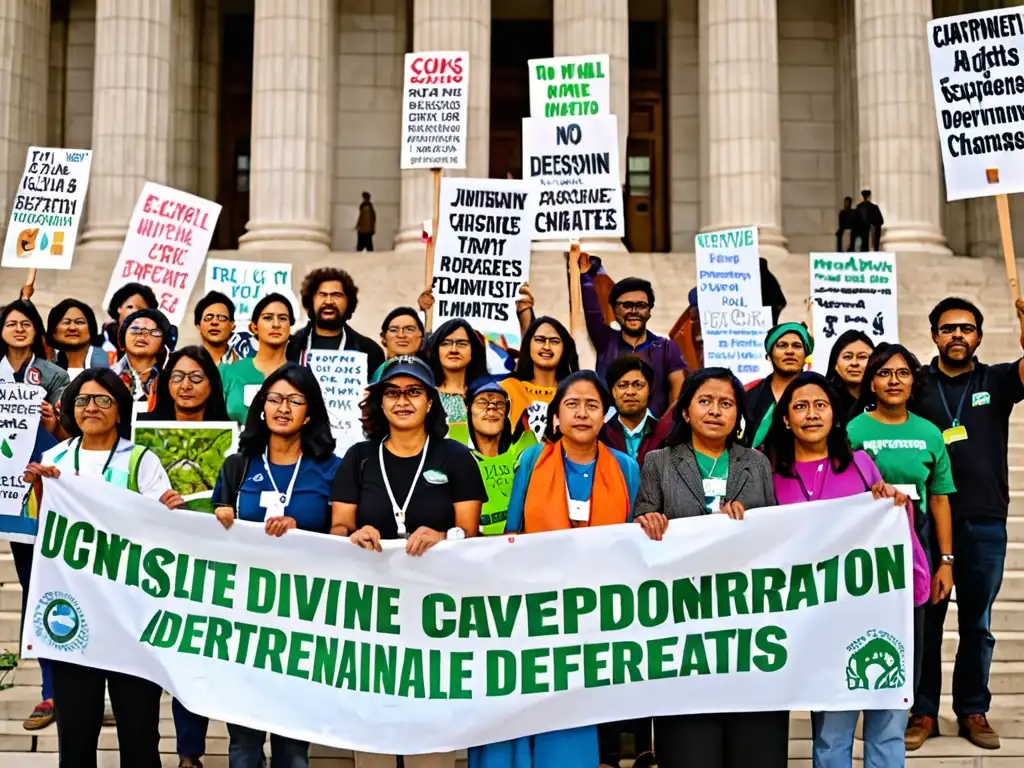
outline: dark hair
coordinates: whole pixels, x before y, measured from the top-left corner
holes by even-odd
[[[619,297],[625,293],[637,291],[642,291],[646,293],[649,305],[653,308],[655,301],[655,297],[652,284],[647,280],[636,277],[627,277],[617,282],[610,291],[609,298],[609,303],[614,307]]]
[[[381,335],[386,334],[388,328],[395,319],[402,316],[411,316],[414,320],[421,333],[425,332],[424,325],[418,314],[417,310],[410,307],[402,307],[393,308],[386,316],[381,326]]]
[[[944,313],[954,310],[960,310],[970,312],[974,317],[979,336],[981,336],[983,327],[984,317],[980,309],[973,303],[965,299],[958,297],[947,297],[938,302],[929,314],[929,319],[931,331],[934,335],[938,333],[938,323]]]
[[[62,347],[55,339],[56,330],[68,311],[73,308],[80,310],[86,319],[89,335],[89,343],[99,346],[100,342],[97,320],[93,311],[86,303],[74,298],[66,298],[54,306],[47,315],[45,341],[53,349],[62,351]]]
[[[157,382],[156,400],[150,419],[172,421],[176,419],[175,405],[169,391],[169,379],[174,367],[181,358],[187,357],[199,365],[209,380],[211,391],[205,405],[203,421],[229,421],[223,391],[222,381],[216,363],[206,349],[198,345],[190,345],[182,348],[170,355]]]
[[[176,333],[165,314],[157,309],[143,309],[135,312],[126,317],[119,330],[118,338],[119,348],[127,355],[126,339],[128,330],[137,319],[148,319],[154,322],[162,332],[161,347],[157,354],[158,365],[162,368],[169,352],[176,347]]]
[[[159,304],[153,289],[141,283],[135,282],[130,282],[122,286],[114,292],[107,307],[107,313],[110,318],[117,322],[121,305],[129,298],[134,295],[140,295],[146,303],[147,307],[151,309],[159,308]]]
[[[465,319],[452,319],[442,324],[434,333],[432,337],[432,343],[427,360],[438,386],[442,384],[445,379],[444,370],[440,362],[440,344],[460,328],[467,333],[470,345],[470,360],[466,369],[465,378],[467,383],[487,375],[486,348],[478,335]]]
[[[609,365],[605,375],[605,383],[610,392],[614,389],[616,383],[626,374],[633,371],[640,371],[650,388],[654,386],[655,373],[653,367],[639,356],[627,354],[614,359]]]
[[[771,462],[775,472],[784,477],[795,478],[795,438],[784,421],[796,390],[805,386],[816,385],[824,391],[831,405],[833,417],[832,427],[827,437],[827,450],[834,471],[840,473],[846,470],[853,461],[853,455],[846,432],[847,415],[837,390],[824,376],[815,372],[805,371],[798,375],[786,388],[774,409],[771,425],[764,443],[764,450]]]
[[[323,267],[314,270],[306,275],[302,283],[300,294],[302,303],[310,319],[315,319],[313,304],[314,295],[322,283],[332,281],[341,282],[347,301],[346,311],[342,314],[342,321],[347,322],[354,314],[358,305],[358,289],[352,277],[346,271],[331,267]]]
[[[254,307],[251,316],[250,323],[256,323],[263,312],[270,304],[279,302],[284,304],[287,309],[290,322],[293,326],[295,322],[294,311],[291,302],[287,297],[280,293],[268,293],[258,301]]]
[[[34,336],[31,345],[31,352],[37,358],[43,361],[47,359],[45,344],[46,331],[41,317],[35,306],[29,300],[17,299],[4,307],[0,308],[0,330],[5,325],[10,314],[15,311],[20,312],[29,320],[33,327]],[[0,359],[8,354],[8,343],[0,337]]]
[[[333,453],[336,443],[331,431],[329,417],[318,380],[309,368],[293,363],[287,363],[267,377],[249,408],[245,426],[239,438],[239,452],[251,459],[261,458],[267,449],[271,433],[263,417],[268,390],[281,380],[286,381],[306,397],[308,423],[301,427],[300,438],[302,455],[315,461],[322,461]]]
[[[614,402],[608,390],[595,372],[588,370],[581,370],[571,374],[561,381],[551,402],[548,407],[547,420],[544,437],[548,441],[553,443],[561,438],[561,431],[554,427],[559,408],[569,389],[576,383],[585,382],[592,384],[597,390],[602,403],[605,415],[614,406]]]
[[[747,415],[745,390],[742,384],[730,369],[720,367],[712,367],[699,370],[686,378],[679,396],[672,410],[673,427],[664,442],[665,447],[690,444],[692,440],[692,427],[683,417],[683,413],[687,411],[693,399],[703,384],[709,381],[723,381],[731,384],[736,405],[736,422],[733,429],[726,438],[726,446],[731,447],[737,440]]]
[[[848,202],[852,203],[853,199],[853,198],[849,196],[845,196],[843,200],[844,204],[847,202]]]
[[[887,364],[891,358],[900,355],[904,357],[913,376],[908,407],[920,395],[925,383],[925,378],[919,359],[903,345],[898,344],[882,343],[873,352],[869,359],[865,370],[864,383],[861,388],[861,396],[857,407],[858,413],[867,410],[873,410],[877,405],[877,399],[871,385],[879,370]]]
[[[472,404],[478,395],[490,393],[503,395],[506,404],[506,408],[510,408],[510,399],[506,391],[500,387],[497,391],[493,389],[484,389],[483,386],[494,381],[493,377],[488,377],[468,385],[465,400],[467,411],[468,430],[470,438],[470,447],[477,448],[473,419]],[[499,439],[498,454],[504,454],[513,443],[513,431],[511,421],[506,417],[503,421],[503,427]]]
[[[861,193],[862,198],[866,198],[865,199],[870,197],[872,193],[870,189],[862,189],[860,195]]]
[[[222,292],[216,291],[210,291],[197,302],[194,312],[194,323],[197,327],[202,319],[203,315],[209,307],[218,304],[222,304],[227,308],[229,320],[233,322],[235,318],[236,307],[232,300]]]
[[[874,343],[869,336],[860,330],[848,329],[838,337],[831,349],[827,370],[824,375],[829,382],[839,389],[843,389],[846,385],[836,369],[840,356],[846,347],[856,342],[862,342],[872,350],[876,349]]]
[[[120,438],[130,440],[132,434],[133,412],[134,404],[131,392],[118,375],[108,368],[88,368],[71,381],[62,393],[60,404],[60,423],[70,437],[81,437],[82,431],[75,419],[75,410],[74,403],[84,384],[94,381],[101,385],[115,400],[118,411],[117,431]]]
[[[546,323],[554,327],[562,342],[562,354],[556,369],[556,381],[560,381],[580,368],[577,348],[574,340],[566,327],[552,316],[542,316],[534,320],[527,329],[520,343],[520,353],[514,370],[511,375],[516,380],[531,382],[535,374],[534,365],[530,351],[533,338],[541,325]]]
[[[383,407],[383,395],[389,381],[382,381],[370,386],[367,397],[359,404],[363,414],[362,423],[365,435],[369,440],[376,441],[385,439],[390,434],[390,425]],[[443,404],[437,389],[424,384],[430,402],[430,406],[425,416],[424,427],[428,436],[441,439],[445,438],[448,432],[447,419]]]

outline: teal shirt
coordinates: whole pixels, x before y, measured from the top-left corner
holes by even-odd
[[[244,427],[247,418],[248,408],[245,395],[247,387],[262,387],[266,377],[255,366],[253,358],[246,358],[230,364],[223,364],[218,367],[221,377],[226,406],[229,417]]]
[[[641,443],[657,420],[648,410],[640,424],[631,432],[617,415],[623,431],[626,451],[631,458],[636,461]]]

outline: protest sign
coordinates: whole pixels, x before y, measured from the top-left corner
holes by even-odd
[[[533,240],[578,239],[582,237],[620,237],[624,235],[623,202],[619,174],[618,126],[616,116],[607,115],[587,118],[523,118],[524,178],[531,182],[535,212]]]
[[[205,292],[218,291],[228,296],[235,303],[235,323],[242,324],[248,322],[251,318],[253,308],[263,296],[269,293],[281,293],[293,301],[293,308],[298,309],[292,289],[292,279],[293,265],[289,263],[279,263],[239,261],[211,258],[206,261],[205,282]]]
[[[366,353],[351,351],[336,351],[310,350],[306,352],[305,362],[319,381],[330,421],[331,430],[337,444],[335,449],[336,455],[343,456],[348,448],[364,439],[361,418],[360,402],[364,399],[368,378]]]
[[[1,266],[37,269],[70,269],[79,227],[83,215],[92,157],[91,150],[30,147],[27,154],[25,169],[16,191],[3,250]]]
[[[531,113],[531,117],[579,117],[611,114],[610,97],[610,62],[608,53],[588,56],[571,56],[528,60],[528,65]]]
[[[716,307],[706,308],[700,306],[701,331],[704,345],[704,367],[720,366],[731,369],[744,385],[759,380],[770,374],[772,369],[764,347],[765,338],[772,325],[772,307],[743,308],[729,307]]]
[[[470,59],[468,51],[407,52],[404,63],[401,169],[466,168],[467,116]]]
[[[1018,156],[1024,148],[1024,64],[1021,53],[1024,48],[1024,11],[1018,7],[941,18],[927,23],[934,97],[948,200],[1024,192],[1024,165]],[[998,183],[990,183],[987,172],[991,169],[998,170]]]
[[[151,182],[146,182],[134,209],[125,241],[114,269],[103,302],[106,307],[116,290],[128,281],[136,281],[153,288],[160,308],[174,325],[180,324],[185,316],[190,295],[202,268],[221,209],[219,204],[190,194]]]
[[[464,317],[479,332],[519,336],[520,330],[515,304],[521,285],[529,280],[532,219],[529,196],[530,185],[526,181],[486,179],[444,178],[442,182],[438,237],[432,278],[437,322]]]
[[[40,406],[45,395],[43,388],[37,385],[0,382],[0,539],[30,543],[34,540],[37,520],[22,513],[22,502],[29,488],[23,478],[34,448],[40,417]]]
[[[679,713],[748,711],[905,709],[913,694],[913,578],[907,511],[869,495],[749,511],[742,525],[720,514],[672,521],[663,541],[650,541],[635,524],[438,543],[422,557],[409,557],[403,541],[383,541],[383,552],[364,551],[341,537],[292,530],[279,538],[267,536],[262,524],[238,521],[228,530],[210,516],[168,510],[157,502],[87,477],[45,480],[21,656],[55,659],[135,675],[158,683],[193,713],[304,741],[382,754],[434,753],[591,724]]]
[[[850,329],[861,330],[877,344],[883,341],[898,343],[898,289],[895,256],[889,253],[872,252],[862,254],[840,253],[811,253],[809,259],[813,333],[815,348],[811,361],[811,369],[826,374],[833,344],[838,336]]]

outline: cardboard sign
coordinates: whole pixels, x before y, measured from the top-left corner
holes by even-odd
[[[168,317],[172,324],[180,324],[185,315],[190,295],[202,268],[221,209],[219,204],[190,194],[151,182],[146,182],[135,207],[124,244],[112,274],[103,303],[107,305],[115,291],[126,282],[135,281],[151,287],[157,296],[159,307]]]
[[[468,52],[439,51],[406,53],[404,67],[401,169],[466,168],[467,115],[470,58]]]
[[[437,324],[456,318],[466,318],[477,331],[518,336],[520,329],[515,307],[521,285],[529,280],[532,214],[529,208],[529,182],[514,180],[446,178],[441,181],[441,199],[438,240],[435,254],[433,280]]]
[[[91,166],[91,150],[32,147],[28,150],[24,172],[15,194],[1,261],[3,267],[70,270],[79,226],[83,214]]]
[[[309,350],[306,354],[306,363],[319,381],[329,416],[332,433],[336,441],[335,454],[342,457],[351,446],[364,440],[361,418],[362,414],[360,404],[364,398],[367,384],[367,356],[364,352]]]
[[[812,306],[812,319],[815,350],[811,359],[811,369],[823,374],[827,372],[831,350],[836,338],[849,329],[861,330],[877,344],[884,341],[898,343],[898,287],[895,256],[890,253],[872,252],[863,254],[839,253],[810,253],[810,282]]]
[[[756,309],[762,306],[758,241],[757,227],[746,227],[696,235],[696,258],[698,301],[699,309],[737,308]]]
[[[33,541],[36,533],[36,519],[22,515],[22,502],[29,489],[23,478],[34,448],[40,417],[40,406],[45,395],[41,387],[30,384],[0,383],[0,539],[27,542]]]
[[[281,293],[292,301],[293,309],[299,309],[292,291],[292,280],[293,264],[283,262],[273,263],[228,260],[223,259],[208,259],[206,263],[204,292],[218,291],[228,296],[235,304],[235,322],[239,324],[247,322],[251,319],[253,308],[267,293]]]
[[[704,367],[727,367],[745,384],[761,379],[771,373],[771,365],[766,356],[764,345],[765,338],[772,325],[772,307],[743,308],[729,307],[708,308],[700,307],[701,331],[704,343]]]
[[[1024,145],[1024,9],[1017,7],[942,18],[929,22],[927,29],[935,104],[948,200],[1024,192],[1024,164],[1020,157]],[[987,173],[989,169],[998,170],[998,183],[989,183]]]
[[[608,54],[587,56],[571,56],[528,60],[531,117],[580,117],[610,114],[610,60]]]
[[[586,237],[624,237],[624,223],[622,190],[619,180],[618,126],[615,115],[583,118],[523,118],[524,178],[530,181],[535,213],[533,240],[565,240]]]

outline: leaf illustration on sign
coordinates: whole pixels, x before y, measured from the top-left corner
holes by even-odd
[[[11,435],[10,437],[0,442],[0,452],[6,459],[13,459],[13,449],[8,440],[13,440],[15,436]]]
[[[41,240],[40,245],[40,250],[46,250],[49,245],[49,240],[46,234],[44,233]]]

